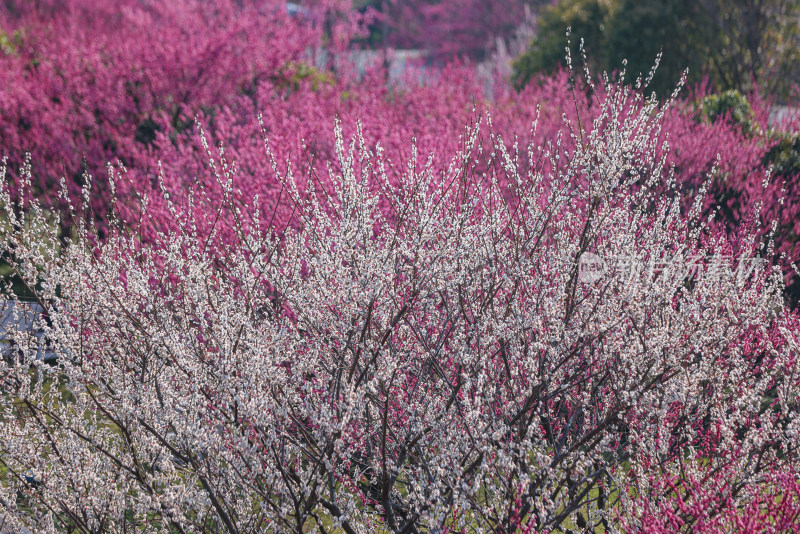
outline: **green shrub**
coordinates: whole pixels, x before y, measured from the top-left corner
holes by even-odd
[[[703,23],[703,14],[695,3],[682,0],[663,0],[643,2],[639,0],[620,0],[612,21],[608,27],[606,44],[607,70],[621,69],[623,59],[627,60],[626,77],[631,82],[640,76],[646,79],[659,53],[663,53],[657,70],[647,90],[654,91],[662,98],[672,93],[685,69],[689,68],[688,83],[695,83],[701,81],[703,70],[702,59],[706,55],[698,52],[708,26]]]
[[[699,122],[709,122],[713,123],[723,118],[727,123],[741,128],[742,133],[749,136],[755,133],[759,130],[752,107],[746,97],[736,90],[729,90],[721,93],[709,95],[698,101],[695,105],[695,119]]]
[[[565,28],[573,26],[573,55],[581,36],[585,39],[591,62],[590,69],[595,72],[620,70],[623,58],[627,60],[628,80],[633,81],[640,75],[646,78],[658,53],[664,52],[659,68],[649,87],[662,97],[669,95],[685,69],[689,68],[688,83],[696,84],[706,77],[720,90],[735,89],[750,91],[755,83],[762,91],[785,101],[800,78],[800,4],[795,0],[698,0],[691,2],[680,0],[561,0],[542,10],[536,34],[528,49],[515,63],[514,82],[521,88],[538,72],[549,73],[564,60]]]
[[[617,1],[589,0],[568,0],[544,8],[540,16],[538,34],[527,51],[515,60],[513,79],[516,86],[520,88],[527,84],[536,73],[549,73],[565,61],[566,31],[567,27],[571,27],[573,37],[571,39],[571,54],[573,58],[580,58],[579,45],[582,37],[588,54],[592,59],[591,70],[596,70],[597,65],[605,65],[605,33]]]
[[[15,54],[17,49],[20,45],[22,40],[22,33],[18,30],[16,30],[10,34],[0,29],[0,55],[9,56]]]
[[[628,79],[634,81],[639,75],[646,79],[660,51],[668,50],[650,87],[659,94],[666,95],[673,90],[684,69],[689,67],[695,81],[701,72],[699,60],[694,53],[699,48],[691,44],[704,39],[698,36],[703,30],[700,11],[693,4],[677,0],[662,0],[658,2],[641,2],[637,0],[563,0],[542,10],[536,37],[528,49],[514,64],[514,82],[521,88],[538,72],[548,73],[564,62],[565,52],[565,29],[570,26],[573,34],[571,49],[572,56],[577,58],[580,39],[584,39],[592,72],[621,70],[623,59],[627,61]]]
[[[787,177],[800,175],[800,135],[796,134],[791,135],[787,134],[781,134],[777,143],[773,145],[764,157],[764,165],[773,165],[773,172],[775,176]]]

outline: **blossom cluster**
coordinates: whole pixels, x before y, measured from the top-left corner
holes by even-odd
[[[781,268],[758,261],[749,277],[724,276],[721,270],[702,270],[691,277],[676,271],[631,280],[615,274],[581,281],[581,257],[628,257],[642,264],[665,257],[731,257],[746,263],[762,254],[758,231],[748,226],[731,239],[704,216],[702,193],[686,207],[661,134],[676,100],[661,104],[624,84],[609,84],[595,96],[591,118],[567,120],[556,134],[534,128],[527,145],[505,136],[504,121],[482,114],[459,131],[445,165],[421,150],[419,142],[395,148],[368,140],[361,125],[336,122],[330,159],[311,150],[302,174],[281,163],[265,123],[264,158],[279,189],[273,205],[238,189],[252,176],[222,148],[209,149],[204,174],[178,203],[165,184],[155,219],[153,198],[138,190],[141,226],[132,228],[122,205],[115,203],[102,239],[89,209],[72,207],[75,238],[64,243],[37,199],[31,199],[31,165],[20,169],[22,192],[0,191],[8,223],[1,251],[45,311],[38,324],[43,336],[7,331],[16,351],[0,365],[0,515],[10,528],[41,531],[302,532],[547,532],[571,529],[717,532],[751,528],[794,529],[800,520],[797,473],[800,424],[800,316],[785,307]],[[58,355],[55,367],[36,358],[44,342]],[[92,205],[91,177],[84,175],[83,205]],[[112,192],[126,176],[111,170]],[[285,209],[288,225],[273,215]]]
[[[281,186],[264,154],[262,135],[270,137],[272,154],[284,173],[290,159],[301,191],[318,178],[311,173],[315,158],[337,165],[330,125],[333,116],[341,117],[348,136],[358,120],[368,144],[381,143],[387,156],[403,168],[407,162],[406,147],[413,137],[421,153],[432,155],[435,169],[448,166],[448,156],[458,150],[461,128],[487,112],[493,116],[493,130],[523,146],[554,141],[566,118],[576,123],[590,123],[601,113],[597,102],[607,85],[599,79],[594,90],[565,71],[541,78],[517,93],[505,79],[483,80],[471,66],[455,64],[437,70],[423,69],[392,85],[381,64],[360,75],[345,60],[348,44],[361,35],[371,15],[352,12],[344,0],[303,1],[301,11],[291,14],[282,1],[216,0],[212,9],[199,0],[159,3],[126,0],[122,2],[80,0],[21,2],[7,0],[0,7],[0,153],[9,158],[8,178],[19,185],[18,169],[32,153],[32,185],[46,207],[69,215],[64,200],[55,195],[65,177],[70,199],[78,202],[85,172],[93,176],[92,210],[102,236],[109,216],[111,193],[106,164],[126,168],[125,177],[115,192],[120,206],[130,206],[129,219],[138,220],[136,193],[149,192],[151,220],[165,225],[172,217],[161,197],[161,185],[169,191],[172,201],[184,207],[192,188],[201,180],[213,206],[224,194],[203,170],[208,155],[200,141],[199,128],[204,130],[212,147],[222,142],[240,172],[232,186],[248,198],[259,194],[262,214],[289,225],[292,211],[281,201]],[[734,232],[760,204],[761,222],[777,220],[775,251],[787,254],[783,266],[791,283],[791,262],[800,260],[797,176],[768,176],[765,155],[777,141],[768,134],[768,102],[751,98],[760,133],[749,135],[729,121],[697,122],[693,103],[711,91],[701,87],[673,105],[655,135],[671,144],[663,165],[673,169],[682,194],[691,199],[712,169],[716,172],[704,208],[706,216],[717,210],[727,231]],[[457,10],[455,1],[429,6],[432,19],[449,21]],[[562,136],[563,147],[574,148],[577,137]],[[522,12],[524,2],[515,2],[508,16]],[[484,150],[493,150],[489,137],[478,140]],[[797,124],[784,124],[782,129],[797,130]],[[505,18],[497,22],[498,28],[510,25]],[[467,9],[482,18],[477,7]]]
[[[747,130],[732,120],[698,120],[695,105],[712,91],[703,86],[661,104],[624,78],[579,79],[569,70],[540,77],[518,93],[500,75],[488,81],[466,64],[412,70],[398,82],[379,64],[360,72],[346,60],[374,14],[353,12],[346,0],[319,0],[291,10],[281,1],[0,1],[0,154],[0,258],[15,284],[3,282],[2,362],[0,366],[0,531],[72,532],[545,532],[575,530],[694,532],[800,530],[798,316],[784,297],[800,254],[800,185],[790,172],[771,176],[767,156],[776,142],[769,129],[768,102],[751,94]],[[449,32],[458,1],[429,4],[425,16],[436,23],[432,37]],[[505,36],[525,1],[489,22]],[[467,38],[485,3],[468,2],[473,17],[456,28]],[[778,127],[797,132],[797,120]]]

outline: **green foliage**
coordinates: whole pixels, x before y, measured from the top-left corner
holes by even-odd
[[[764,156],[764,165],[773,165],[773,171],[774,175],[783,177],[800,176],[800,134],[781,134],[778,140]]]
[[[754,82],[768,93],[785,99],[793,84],[800,83],[800,4],[793,0],[694,0],[563,0],[542,10],[538,31],[529,48],[514,64],[514,82],[521,88],[538,72],[548,73],[564,62],[565,29],[572,25],[574,48],[583,36],[591,60],[589,66],[595,72],[620,70],[623,58],[627,60],[628,79],[647,76],[659,51],[665,54],[650,87],[662,96],[672,91],[684,69],[689,68],[689,83],[698,82],[706,74],[718,89],[751,90]]]
[[[592,72],[621,70],[623,59],[627,60],[628,79],[647,78],[657,56],[663,50],[668,50],[651,85],[657,93],[667,93],[672,90],[686,67],[698,67],[698,60],[692,56],[692,40],[698,35],[701,25],[696,23],[700,15],[695,3],[678,0],[665,0],[646,2],[638,0],[565,0],[544,9],[540,19],[537,37],[526,52],[514,64],[514,81],[521,88],[538,72],[550,72],[565,60],[565,28],[572,26],[572,57],[579,58],[579,42],[583,37]]]
[[[565,32],[568,26],[572,29],[571,52],[572,58],[580,58],[579,45],[582,38],[587,55],[591,58],[591,68],[605,64],[606,54],[606,34],[609,22],[618,0],[567,0],[544,8],[540,16],[539,23],[538,38],[533,41],[529,49],[514,62],[514,82],[517,87],[525,86],[537,72],[550,73],[560,64],[564,64],[566,41]]]
[[[10,38],[9,38],[8,34],[0,30],[0,53],[6,55],[10,55],[14,53],[14,48]]]
[[[621,0],[606,33],[605,52],[607,64],[603,66],[604,70],[620,69],[623,60],[627,60],[627,79],[634,80],[638,77],[647,78],[659,53],[663,52],[658,69],[648,88],[663,96],[671,93],[686,68],[689,68],[690,82],[699,81],[702,70],[701,55],[692,53],[699,47],[704,29],[701,24],[702,16],[696,3],[683,0],[661,0],[657,1]]]
[[[313,66],[303,62],[290,62],[282,69],[281,74],[285,80],[285,85],[292,90],[297,91],[304,82],[309,81],[313,91],[318,91],[322,85],[335,85],[335,78],[329,73],[320,70]]]
[[[747,91],[753,88],[753,81],[762,93],[776,96],[781,103],[789,100],[794,86],[800,81],[800,3],[795,0],[694,0],[702,5],[708,26],[713,30],[707,34],[707,54],[705,66],[712,81],[721,89],[734,88]]]
[[[0,54],[8,56],[15,54],[22,41],[22,33],[18,30],[16,30],[10,34],[0,29]]]
[[[716,94],[708,95],[695,104],[695,120],[713,123],[723,118],[730,124],[741,128],[742,134],[751,135],[757,131],[758,127],[752,107],[746,97],[736,90],[729,90]]]

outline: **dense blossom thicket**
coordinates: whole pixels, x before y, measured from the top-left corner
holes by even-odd
[[[800,527],[798,467],[800,322],[783,304],[781,269],[762,260],[755,215],[729,239],[702,219],[703,191],[685,211],[673,174],[664,171],[669,154],[660,136],[670,110],[626,87],[612,84],[596,99],[593,121],[567,121],[559,134],[526,148],[503,136],[488,118],[462,130],[448,164],[440,168],[411,144],[397,162],[379,145],[368,144],[357,126],[349,148],[337,123],[333,160],[310,163],[308,181],[280,168],[267,142],[265,150],[294,223],[288,227],[263,218],[261,201],[236,192],[237,167],[222,150],[210,152],[206,172],[217,185],[221,202],[207,209],[209,191],[199,183],[182,206],[161,195],[170,221],[143,241],[141,232],[112,218],[102,241],[82,210],[74,209],[75,239],[61,243],[50,217],[34,199],[15,203],[6,186],[0,196],[8,219],[4,254],[47,312],[38,323],[59,360],[55,368],[36,359],[36,337],[8,331],[17,349],[2,365],[0,514],[9,528],[41,531],[282,532],[539,532],[593,528],[654,532],[787,531]],[[150,225],[148,201],[141,196],[142,224]],[[81,196],[90,205],[89,185]]]
[[[157,161],[161,161],[165,185],[175,203],[184,204],[188,190],[201,181],[215,203],[222,192],[203,170],[206,157],[196,126],[203,125],[213,146],[222,141],[244,177],[233,185],[248,197],[259,194],[262,213],[271,215],[277,206],[276,223],[288,224],[292,212],[279,202],[280,188],[274,173],[264,159],[260,140],[262,128],[272,139],[272,150],[281,168],[291,158],[302,191],[314,158],[336,162],[329,122],[334,115],[341,117],[350,136],[354,122],[360,119],[367,144],[381,143],[388,157],[401,166],[407,161],[406,146],[413,137],[422,154],[433,154],[435,167],[441,169],[457,149],[459,132],[477,113],[491,112],[495,131],[524,145],[552,139],[563,124],[563,115],[574,121],[591,122],[599,113],[590,91],[576,90],[564,72],[540,79],[517,94],[503,79],[492,83],[488,99],[485,84],[469,66],[451,66],[438,71],[412,72],[402,83],[391,86],[379,65],[362,76],[331,55],[361,33],[370,16],[348,13],[343,0],[304,3],[304,11],[290,17],[283,2],[217,1],[212,10],[198,0],[165,3],[84,1],[20,3],[9,0],[0,3],[0,151],[9,158],[9,178],[18,182],[17,170],[31,152],[33,187],[47,207],[67,215],[66,206],[54,193],[65,176],[71,200],[78,201],[85,171],[94,176],[93,211],[102,236],[110,204],[106,163],[126,167],[126,180],[117,187],[121,205],[130,205],[136,219],[135,195],[126,196],[129,184],[137,191],[151,190],[150,217],[165,224],[171,217],[160,197]],[[754,208],[761,194],[771,148],[786,142],[767,128],[768,103],[753,97],[755,129],[748,133],[729,121],[697,121],[694,103],[709,92],[702,88],[668,110],[661,131],[672,147],[664,166],[675,168],[676,180],[690,197],[716,164],[707,213],[717,201],[730,229],[739,224]],[[777,249],[786,253],[785,271],[791,274],[790,261],[800,259],[797,172],[772,176],[762,215],[765,221],[778,218]],[[534,136],[530,130],[539,106],[539,126]],[[782,125],[783,131],[797,131],[797,123]],[[562,143],[571,148],[575,140],[565,137]],[[778,204],[785,181],[785,203]],[[485,149],[491,149],[485,138],[479,140]]]
[[[0,145],[15,164],[21,164],[27,151],[35,154],[35,188],[51,198],[62,176],[66,176],[73,198],[79,194],[83,171],[96,172],[110,162],[120,162],[137,173],[137,180],[148,180],[158,152],[190,130],[198,113],[209,121],[228,106],[247,101],[258,109],[269,106],[269,100],[260,100],[259,87],[270,86],[276,94],[288,89],[298,80],[313,74],[323,40],[328,50],[337,51],[338,39],[349,40],[358,21],[340,15],[341,0],[321,0],[299,15],[290,17],[284,1],[222,0],[210,4],[197,0],[181,0],[174,2],[145,2],[138,0],[99,2],[86,0],[17,2],[11,0],[0,3],[0,32],[5,44],[0,55]],[[107,188],[100,188],[99,202],[107,202]]]
[[[757,95],[715,94],[702,85],[661,104],[646,97],[648,83],[580,79],[570,69],[539,77],[518,92],[499,76],[489,82],[464,63],[415,71],[393,83],[381,64],[359,73],[346,58],[380,14],[352,11],[347,0],[304,2],[290,13],[284,1],[226,0],[204,2],[0,0],[0,153],[8,156],[0,171],[0,246],[5,302],[30,294],[45,311],[32,334],[4,326],[4,358],[0,364],[0,529],[51,532],[549,532],[586,530],[667,532],[800,531],[798,317],[785,298],[787,284],[797,289],[800,227],[799,118],[770,126],[767,101]],[[513,2],[513,9],[490,21],[504,33],[527,2]],[[442,23],[459,2],[440,2],[425,13]],[[58,356],[54,364],[37,359],[44,348]],[[26,303],[2,308],[21,319]]]

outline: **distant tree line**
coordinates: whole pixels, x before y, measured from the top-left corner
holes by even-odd
[[[579,42],[584,40],[589,66],[594,72],[619,70],[626,58],[629,79],[640,75],[647,76],[659,52],[664,51],[660,66],[651,87],[659,93],[670,92],[685,68],[689,67],[689,82],[698,82],[706,75],[718,90],[734,89],[748,91],[756,87],[782,100],[788,98],[800,81],[800,4],[794,0],[638,0],[561,0],[542,9],[539,14],[537,35],[526,52],[515,63],[514,81],[521,88],[539,72],[549,73],[565,60],[566,28],[572,28],[571,46],[573,58],[579,58]]]

